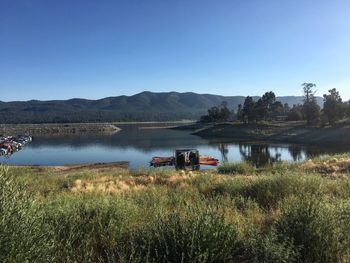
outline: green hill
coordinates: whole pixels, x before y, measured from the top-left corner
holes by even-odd
[[[0,123],[54,123],[77,122],[92,122],[133,121],[169,121],[187,119],[198,119],[200,115],[205,114],[208,108],[219,104],[223,101],[227,102],[230,109],[236,110],[238,105],[244,102],[244,96],[225,96],[205,94],[169,92],[163,93],[144,92],[131,96],[125,96],[109,97],[97,100],[78,99],[43,101],[36,100],[24,101],[0,102]],[[277,99],[283,102],[292,105],[302,102],[302,97],[278,97]]]

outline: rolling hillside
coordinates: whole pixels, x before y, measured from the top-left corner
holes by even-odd
[[[97,100],[76,99],[64,100],[41,101],[37,100],[5,102],[0,102],[0,123],[53,123],[74,122],[125,121],[167,121],[187,119],[196,119],[201,115],[205,114],[208,108],[219,104],[223,101],[227,102],[230,109],[237,109],[238,104],[243,103],[245,97],[241,96],[224,96],[205,94],[169,92],[163,93],[143,92],[132,96],[125,96],[109,97]],[[302,102],[302,97],[278,97],[277,99],[290,105],[296,104]],[[323,98],[318,98],[320,104]]]

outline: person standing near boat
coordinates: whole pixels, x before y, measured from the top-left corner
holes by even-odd
[[[189,159],[191,166],[192,170],[198,170],[199,168],[199,159],[198,154],[195,153],[197,152],[191,151],[189,154]]]

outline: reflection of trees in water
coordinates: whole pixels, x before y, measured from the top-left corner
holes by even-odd
[[[228,147],[228,145],[223,143],[220,143],[218,147],[219,150],[221,154],[221,158],[223,163],[228,161],[228,157],[227,156],[229,152]]]
[[[244,160],[251,163],[257,167],[261,167],[266,165],[270,165],[274,163],[274,162],[278,162],[281,161],[281,153],[277,152],[273,155],[271,153],[268,145],[264,145],[254,144],[250,145],[244,144],[239,144],[239,150],[241,155]]]
[[[307,147],[296,145],[291,145],[287,148],[294,161],[303,161],[301,160],[312,158],[325,154],[340,153],[345,151],[334,147]]]
[[[330,148],[310,147],[305,147],[297,145],[291,145],[287,148],[290,154],[294,161],[301,161],[305,159],[306,158],[312,158],[328,153],[336,153],[343,152],[335,148]]]
[[[301,161],[303,158],[303,150],[301,146],[295,145],[290,145],[288,148],[288,150],[290,154],[293,159],[293,161]]]

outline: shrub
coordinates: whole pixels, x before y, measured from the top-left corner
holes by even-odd
[[[218,172],[222,174],[231,174],[248,175],[252,175],[255,173],[255,169],[250,163],[244,162],[241,162],[237,163],[226,163],[218,167]]]
[[[266,176],[256,177],[251,180],[241,177],[234,178],[226,176],[204,175],[196,178],[191,181],[191,186],[207,197],[222,195],[228,195],[232,197],[242,197],[246,199],[250,199],[259,204],[260,207],[270,209],[276,208],[279,202],[292,195],[302,195],[306,194],[315,195],[320,195],[324,193],[329,185],[324,182],[326,179],[311,175],[307,176],[300,176],[299,174],[291,173],[287,173],[282,175]],[[341,193],[346,192],[346,186],[340,189]]]
[[[339,206],[331,204],[324,199],[306,195],[306,196],[298,198],[292,197],[281,204],[281,216],[276,223],[277,232],[282,239],[287,240],[291,240],[294,245],[299,251],[298,260],[302,262],[345,262],[345,257],[349,256],[349,237],[344,230],[345,222],[341,212],[339,210]]]
[[[292,243],[288,240],[281,241],[276,234],[274,229],[272,229],[266,234],[261,233],[254,229],[250,231],[245,239],[244,246],[244,257],[245,262],[268,263],[290,263],[295,262],[298,254],[296,249]]]
[[[45,225],[43,225],[43,219],[41,211],[35,206],[34,199],[25,190],[25,186],[16,183],[9,174],[7,168],[0,166],[0,262],[21,262],[30,261],[28,262],[44,261],[47,259],[47,255],[52,247],[52,243],[47,235]]]
[[[50,227],[50,232],[55,244],[54,257],[66,262],[108,262],[112,259],[116,259],[116,254],[119,249],[123,250],[124,242],[119,242],[125,231],[127,231],[129,222],[134,222],[135,210],[132,204],[123,200],[115,200],[89,196],[82,197],[68,198],[63,198],[44,207],[46,222]]]
[[[148,258],[148,261],[155,262],[227,262],[232,259],[239,246],[238,235],[235,225],[231,223],[226,223],[221,213],[211,209],[190,212],[184,216],[177,212],[164,216],[158,216],[152,226],[138,233],[138,238],[136,242],[139,247],[144,250],[144,256]]]
[[[314,194],[318,194],[320,191],[321,184],[320,180],[314,177],[306,178],[301,178],[297,176],[289,175],[281,175],[277,176],[272,176],[259,179],[255,180],[250,184],[246,185],[246,187],[242,188],[240,194],[246,197],[252,198],[254,200],[262,207],[271,209],[276,207],[280,201],[287,197],[291,195],[303,195],[307,193]]]

